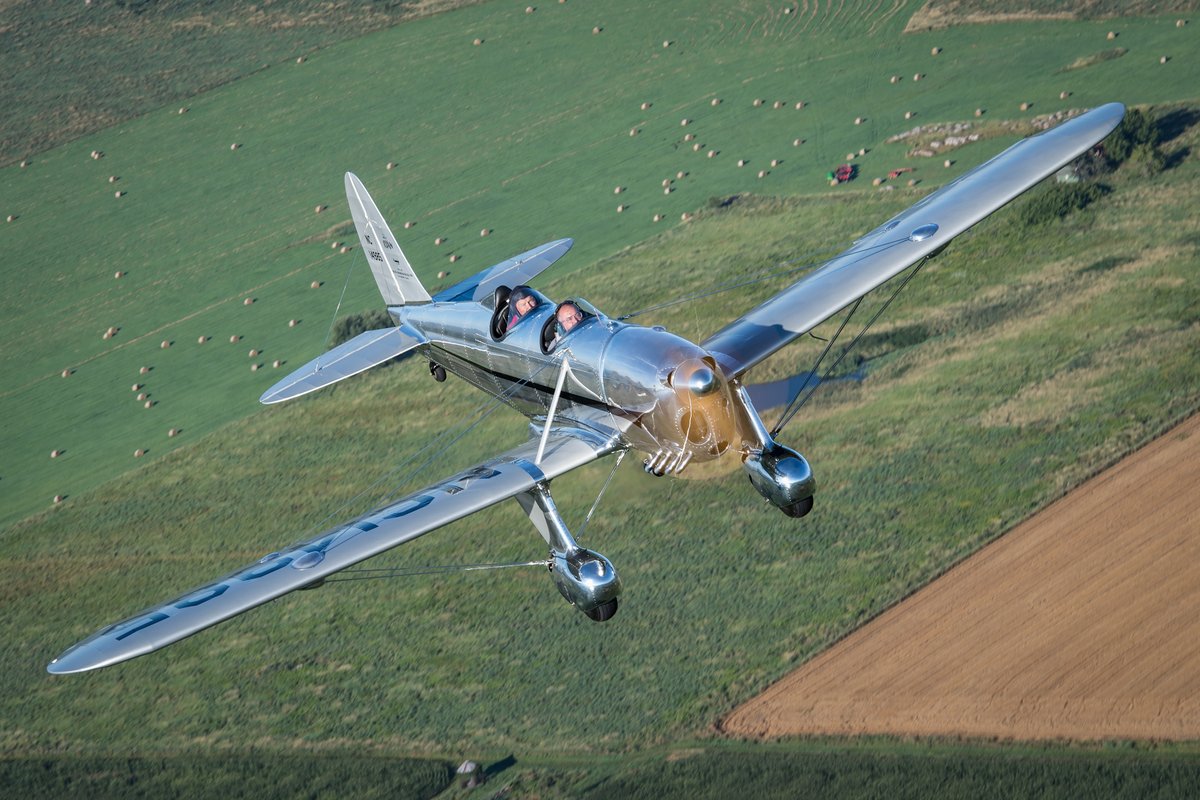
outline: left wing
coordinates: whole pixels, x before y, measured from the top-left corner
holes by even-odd
[[[1124,114],[1124,105],[1110,103],[1021,141],[932,194],[857,241],[852,247],[700,343],[719,362],[727,377],[737,377],[845,307],[925,257],[935,253],[957,236],[1093,147],[1118,125]]]
[[[103,629],[64,652],[46,667],[53,674],[75,673],[107,666],[149,653],[291,591],[313,585],[329,575],[534,487],[539,484],[617,450],[617,441],[580,428],[556,428],[552,430],[540,462],[535,463],[539,440],[533,439],[505,453],[325,533],[309,541],[271,554],[225,577]]]

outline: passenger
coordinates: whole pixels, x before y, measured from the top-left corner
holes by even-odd
[[[561,330],[561,335],[564,335],[574,329],[584,318],[584,316],[578,305],[571,301],[566,301],[559,306],[556,312],[557,320]]]
[[[508,324],[509,329],[526,317],[539,305],[538,297],[524,287],[519,287],[514,290],[510,299],[510,307],[512,311]]]

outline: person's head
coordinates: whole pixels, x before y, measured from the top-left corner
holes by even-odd
[[[537,298],[530,292],[518,290],[518,292],[514,292],[515,298],[512,303],[517,314],[523,317],[531,312],[538,304]]]
[[[572,302],[568,301],[561,304],[558,308],[556,314],[557,320],[564,333],[572,330],[583,318],[583,314],[577,305]]]

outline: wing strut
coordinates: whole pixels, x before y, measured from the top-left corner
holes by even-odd
[[[853,339],[842,351],[832,365],[820,377],[805,394],[805,390],[816,374],[821,363],[858,309],[865,295],[859,297],[852,305],[849,312],[816,360],[804,381],[770,433],[772,438],[778,435],[783,428],[811,397],[816,390],[828,377],[860,340],[924,265],[935,253],[921,259],[902,281],[891,295]]]

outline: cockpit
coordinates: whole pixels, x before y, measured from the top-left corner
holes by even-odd
[[[590,303],[579,298],[570,298],[556,304],[540,292],[528,286],[511,287],[501,286],[496,289],[494,299],[495,304],[491,324],[491,335],[494,340],[501,341],[524,326],[541,324],[540,344],[543,352],[549,354],[563,341],[596,320],[605,318]]]

